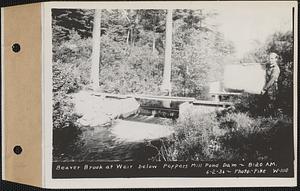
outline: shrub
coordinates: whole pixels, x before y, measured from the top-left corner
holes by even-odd
[[[205,114],[203,115],[193,116],[186,118],[179,122],[175,128],[175,133],[172,138],[169,142],[165,142],[166,146],[163,150],[163,153],[167,156],[163,157],[167,159],[178,160],[194,160],[192,161],[207,160],[213,158],[214,154],[214,150],[217,150],[218,145],[215,145],[217,138],[224,132],[218,128],[218,122],[214,114]]]
[[[260,125],[259,122],[248,116],[248,114],[242,113],[229,113],[224,116],[220,118],[220,128],[225,129],[226,133],[219,139],[222,147],[220,152],[224,152],[228,160],[238,159],[238,160],[256,156],[255,152],[258,151],[252,147],[256,144],[255,140],[259,137],[260,128],[259,130]]]
[[[250,118],[248,114],[244,113],[227,113],[225,116],[219,119],[220,123],[220,128],[226,129],[227,130],[231,132],[232,131],[244,131],[248,134],[255,131],[256,127],[255,125],[254,127],[254,119]]]
[[[54,44],[53,51],[53,62],[52,66],[53,78],[53,125],[54,129],[64,128],[68,127],[75,126],[74,122],[75,122],[78,116],[75,116],[73,111],[74,107],[70,94],[78,91],[83,88],[89,84],[90,74],[90,59],[89,59],[91,52],[91,39],[83,39],[74,31],[72,31],[69,40]]]
[[[53,128],[55,129],[60,128],[64,128],[72,126],[74,126],[74,122],[76,121],[78,116],[77,117],[74,113],[74,105],[71,100],[71,98],[69,95],[65,94],[58,94],[54,97],[53,98]]]
[[[221,158],[229,160],[262,160],[266,159],[277,160],[283,160],[279,158],[282,157],[289,161],[291,158],[288,154],[289,154],[294,153],[289,148],[293,148],[292,137],[292,131],[293,127],[292,123],[288,120],[271,117],[261,117],[251,118],[248,114],[242,113],[230,113],[220,118],[220,122],[221,128],[227,129],[227,132],[222,136],[219,139],[221,147],[220,151],[219,156],[226,156],[226,158],[222,157]],[[285,145],[285,149],[286,149],[292,152],[288,153],[281,149],[280,145]],[[285,152],[287,155],[283,156]]]
[[[91,63],[90,59],[91,53],[91,39],[81,39],[77,33],[73,31],[70,36],[70,40],[62,42],[61,44],[57,44],[53,48],[53,64],[52,68],[53,72],[53,91],[56,92],[61,91],[59,92],[71,93],[80,89],[84,87],[89,84]]]
[[[53,127],[56,128],[64,128],[70,126],[70,124],[76,121],[76,117],[73,112],[74,107],[70,93],[77,92],[80,88],[80,84],[74,73],[66,68],[69,65],[59,62],[53,64],[53,119]]]
[[[249,114],[245,113],[230,111],[232,112],[224,111],[226,112],[215,114],[208,114],[190,115],[185,118],[176,126],[174,136],[170,139],[164,141],[162,146],[158,149],[160,160],[187,160],[191,161],[220,160],[250,160],[254,161],[259,160],[274,160],[280,162],[290,162],[293,158],[293,125],[292,120],[285,117],[257,117],[253,118]]]
[[[285,106],[282,106],[282,100],[279,96],[278,99],[274,101],[270,100],[267,95],[261,95],[244,93],[235,100],[233,102],[235,103],[234,106],[236,112],[240,112],[247,113],[252,117],[264,117],[277,116],[284,115],[289,118],[292,117],[292,112],[289,112]]]
[[[263,106],[262,102],[264,101],[262,96],[260,95],[244,93],[242,95],[236,98],[236,100],[234,100],[234,106],[236,111],[245,113],[246,112],[252,116],[256,116],[263,115]]]

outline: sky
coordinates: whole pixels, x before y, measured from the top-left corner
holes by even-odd
[[[246,6],[240,6],[220,7],[215,9],[219,14],[215,19],[216,24],[219,26],[219,30],[225,35],[225,39],[229,40],[233,42],[236,49],[236,54],[237,58],[241,58],[244,54],[254,48],[255,40],[257,40],[263,43],[266,39],[276,31],[280,31],[284,32],[292,30],[292,12],[291,7],[287,6],[283,6],[273,5],[269,4],[268,6],[256,6],[252,7]]]

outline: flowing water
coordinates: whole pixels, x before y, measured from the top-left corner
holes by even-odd
[[[79,129],[73,128],[58,129],[54,130],[53,140],[54,144],[53,157],[54,161],[109,161],[120,160],[122,161],[127,160],[142,161],[150,159],[158,154],[157,148],[159,148],[161,143],[161,138],[171,136],[173,132],[172,126],[176,123],[174,119],[158,117],[159,112],[154,115],[150,111],[143,110],[140,114],[124,119],[118,119],[113,122],[112,125],[104,127],[100,126],[92,127],[83,127]]]

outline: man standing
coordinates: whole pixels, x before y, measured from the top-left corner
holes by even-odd
[[[266,72],[266,83],[261,93],[263,95],[267,98],[266,103],[269,106],[266,109],[270,110],[275,109],[274,106],[278,91],[278,85],[277,83],[280,72],[280,69],[278,65],[278,58],[279,56],[275,53],[270,53],[269,58],[269,62],[271,62],[267,65]]]

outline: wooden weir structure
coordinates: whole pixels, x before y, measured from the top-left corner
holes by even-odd
[[[141,94],[130,94],[122,95],[118,94],[102,93],[93,93],[93,95],[105,98],[114,98],[118,99],[133,98],[140,100],[141,99],[158,101],[165,102],[183,102],[181,103],[187,102],[196,106],[202,106],[219,107],[223,107],[225,108],[230,106],[234,104],[231,102],[214,101],[202,100],[198,100],[194,98],[190,97],[186,97],[166,96],[160,96]],[[171,110],[169,111],[180,110],[177,108],[171,108],[151,106],[141,106],[148,109],[153,109],[153,110],[158,109],[167,110],[165,111]]]

